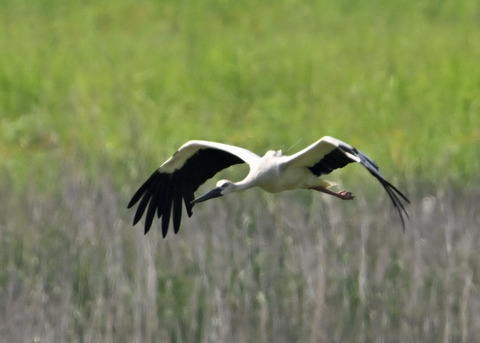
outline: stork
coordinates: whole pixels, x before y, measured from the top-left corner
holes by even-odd
[[[410,203],[406,196],[382,176],[376,163],[366,155],[345,142],[329,136],[326,136],[293,155],[285,155],[280,151],[269,151],[262,157],[244,148],[210,141],[193,140],[186,143],[151,175],[135,193],[128,204],[128,209],[139,202],[133,221],[133,226],[138,223],[146,211],[144,230],[145,234],[149,231],[156,213],[161,220],[162,234],[164,238],[167,234],[171,216],[173,220],[173,230],[177,234],[181,223],[183,201],[189,218],[195,204],[230,193],[242,191],[256,186],[268,192],[274,193],[294,189],[310,189],[328,194],[344,200],[354,199],[352,193],[346,191],[334,192],[328,188],[333,184],[319,177],[353,162],[363,165],[382,185],[390,198],[399,215],[403,228],[405,228],[404,215],[409,217],[402,201]],[[220,171],[231,166],[246,163],[251,167],[248,175],[242,180],[238,182],[219,180],[215,188],[198,198],[194,198],[194,193],[201,185]]]

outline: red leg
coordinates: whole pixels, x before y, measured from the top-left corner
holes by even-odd
[[[355,196],[350,192],[346,191],[334,192],[322,186],[316,186],[318,187],[313,187],[309,188],[311,189],[328,194],[339,198],[345,200],[351,200],[355,198]]]

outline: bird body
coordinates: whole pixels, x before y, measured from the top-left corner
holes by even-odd
[[[252,186],[257,186],[271,193],[276,193],[288,190],[303,188],[307,188],[321,185],[323,181],[310,172],[307,168],[298,167],[289,163],[289,156],[284,156],[281,151],[268,151],[265,155],[258,160],[255,164],[251,166],[251,170],[245,179],[241,182]]]
[[[146,211],[145,234],[150,230],[155,214],[162,219],[162,231],[164,238],[167,234],[171,215],[173,218],[174,233],[178,232],[180,226],[183,200],[188,216],[192,216],[192,209],[195,204],[233,192],[238,192],[254,187],[259,187],[266,191],[273,193],[294,189],[310,189],[326,193],[348,201],[354,198],[350,192],[333,192],[327,188],[333,184],[319,177],[353,162],[361,163],[383,186],[397,210],[404,226],[403,214],[407,213],[401,201],[409,202],[408,198],[381,175],[375,162],[366,155],[346,143],[335,138],[326,136],[296,154],[290,155],[283,155],[282,151],[269,151],[262,157],[244,148],[215,142],[196,140],[187,142],[170,158],[157,169],[145,183],[135,193],[128,205],[129,208],[139,202],[134,219],[134,225],[138,222]],[[223,169],[240,163],[247,163],[250,168],[248,175],[242,180],[238,182],[223,180],[218,181],[214,189],[202,196],[195,198],[194,193],[200,185]]]

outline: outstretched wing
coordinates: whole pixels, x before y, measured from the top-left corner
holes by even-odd
[[[326,136],[299,152],[291,156],[287,162],[290,164],[301,165],[309,168],[313,174],[318,176],[328,174],[334,170],[345,166],[350,163],[355,162],[359,163],[365,167],[381,184],[384,188],[398,212],[404,229],[405,225],[403,215],[408,216],[401,199],[408,203],[410,202],[406,196],[382,176],[377,165],[373,160],[363,153],[350,145],[333,137]]]
[[[169,159],[146,180],[133,196],[128,205],[128,209],[139,202],[134,218],[133,226],[140,220],[146,211],[144,233],[148,232],[152,224],[155,214],[161,219],[163,238],[167,234],[171,215],[173,215],[173,221],[174,233],[178,232],[180,226],[182,213],[182,201],[183,199],[188,216],[192,216],[194,193],[200,185],[220,171],[232,165],[244,163],[250,164],[261,157],[248,150],[234,146],[208,141],[190,141],[185,144]]]

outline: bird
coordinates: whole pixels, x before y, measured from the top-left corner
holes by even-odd
[[[167,235],[171,218],[172,218],[174,234],[178,233],[181,223],[183,201],[188,217],[192,217],[194,205],[234,192],[238,192],[257,187],[272,193],[296,189],[309,189],[325,193],[344,200],[354,199],[353,193],[346,191],[336,192],[328,188],[335,184],[321,178],[321,176],[331,173],[335,169],[342,168],[351,163],[358,163],[366,168],[382,185],[397,211],[405,231],[405,217],[409,218],[404,203],[410,203],[409,199],[399,190],[382,176],[376,163],[368,156],[345,142],[330,136],[326,136],[293,155],[286,155],[280,150],[270,150],[262,157],[245,148],[222,143],[202,140],[191,140],[184,144],[147,179],[134,194],[127,207],[131,208],[138,203],[133,222],[134,227],[145,214],[144,233],[147,234],[152,225],[155,215],[160,219],[163,239]],[[203,195],[195,198],[194,193],[205,182],[223,169],[245,163],[250,167],[248,174],[243,180],[236,182],[225,180],[218,181],[215,188]]]

